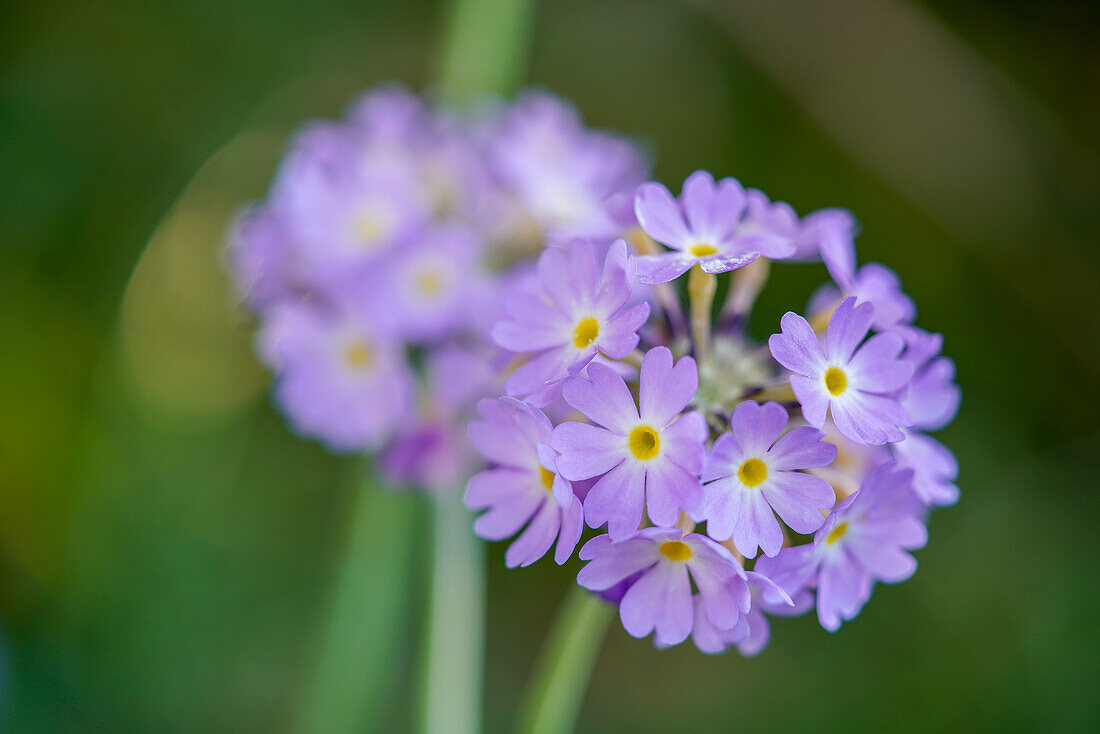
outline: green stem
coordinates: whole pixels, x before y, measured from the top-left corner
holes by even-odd
[[[462,506],[462,492],[458,491],[436,496],[433,505],[433,555],[423,656],[420,727],[423,734],[474,733],[480,731],[484,636],[485,546],[472,532],[470,513]],[[487,94],[507,95],[515,90],[523,76],[534,9],[533,0],[452,0],[444,44],[439,89],[446,102],[467,106]]]
[[[461,504],[462,492],[457,491],[435,496],[433,504],[433,533],[432,576],[428,606],[427,637],[424,650],[421,731],[425,734],[445,734],[449,732],[476,732],[480,730],[484,638],[485,546],[471,531],[471,515]]]
[[[567,734],[574,730],[578,714],[586,693],[589,679],[609,624],[614,615],[614,608],[575,584],[564,599],[540,654],[522,701],[516,729],[517,734]]]
[[[413,495],[387,491],[374,480],[370,463],[364,459],[355,464],[356,491],[346,541],[320,647],[320,655],[294,729],[301,734],[321,734],[370,731],[386,701],[392,697],[398,679],[390,662],[398,659],[405,640],[396,631],[403,629],[411,610],[410,586],[411,558],[415,551],[417,517],[423,506]]]
[[[454,0],[451,4],[441,66],[440,83],[444,97],[451,103],[462,105],[473,103],[486,94],[506,95],[514,91],[523,77],[535,8],[533,0]]]

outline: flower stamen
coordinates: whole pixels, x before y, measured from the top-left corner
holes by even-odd
[[[766,464],[758,458],[750,458],[742,463],[738,471],[738,477],[744,486],[752,488],[757,486],[764,482],[768,475],[768,470]]]
[[[849,522],[845,521],[840,523],[827,534],[826,539],[826,544],[831,545],[835,543],[843,537],[847,533],[849,526]]]
[[[359,370],[365,370],[370,367],[373,361],[373,354],[369,346],[362,342],[354,342],[346,347],[344,353],[344,357],[347,364],[354,369]]]
[[[660,545],[659,549],[662,554],[671,561],[682,562],[690,560],[693,555],[691,548],[682,541],[666,541]]]
[[[827,389],[831,395],[837,396],[843,393],[847,388],[848,380],[845,372],[837,367],[831,367],[824,373],[824,382]]]
[[[719,251],[717,249],[714,245],[707,243],[701,243],[690,246],[689,250],[690,254],[697,257],[703,257],[715,254]]]
[[[588,347],[595,341],[599,334],[600,328],[599,322],[594,317],[587,317],[578,322],[573,335],[573,342],[576,347],[582,349]]]
[[[555,473],[541,466],[539,467],[540,475],[540,479],[544,487],[549,492],[553,491],[552,490],[555,477]]]
[[[647,425],[641,425],[634,428],[628,436],[628,447],[637,459],[647,461],[652,459],[658,455],[660,447],[660,437],[656,430]]]

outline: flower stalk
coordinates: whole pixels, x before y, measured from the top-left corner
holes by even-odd
[[[517,734],[567,734],[574,730],[578,714],[586,693],[589,680],[609,624],[614,615],[614,608],[596,596],[575,585],[566,594],[538,659],[521,703],[516,729]]]
[[[340,559],[317,661],[293,730],[301,734],[355,732],[367,730],[388,697],[392,695],[396,678],[391,667],[378,662],[398,659],[404,639],[393,631],[401,629],[412,609],[408,581],[415,544],[417,517],[423,505],[408,495],[391,493],[374,481],[374,466],[364,459],[353,463],[354,495],[346,544]]]
[[[700,363],[705,363],[709,360],[710,348],[711,309],[717,288],[717,276],[706,273],[697,264],[689,271],[688,290],[690,306],[691,327],[696,356]]]
[[[481,728],[485,602],[485,555],[483,542],[471,532],[471,516],[463,505],[461,487],[452,493],[435,497],[433,508],[433,548],[428,618],[423,656],[421,703],[421,731],[425,734],[442,734],[446,732],[478,732]],[[514,91],[522,77],[535,6],[530,0],[455,0],[451,3],[440,74],[440,87],[443,98],[454,105],[468,105],[489,94],[506,94]]]
[[[478,732],[481,728],[484,632],[485,558],[484,543],[470,531],[471,515],[461,503],[462,491],[433,496],[431,581],[422,661],[421,730],[425,734],[445,734],[449,732]]]

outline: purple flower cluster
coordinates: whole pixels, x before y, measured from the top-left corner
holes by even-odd
[[[644,158],[625,138],[586,128],[573,108],[541,92],[462,114],[430,107],[406,90],[386,88],[368,94],[339,122],[312,124],[297,136],[266,199],[242,216],[229,255],[243,299],[259,320],[258,352],[276,374],[275,399],[296,430],[339,451],[381,451],[380,469],[392,480],[442,492],[466,484],[465,503],[480,514],[473,529],[489,541],[513,538],[504,558],[509,567],[530,565],[549,553],[562,565],[579,549],[579,585],[618,605],[626,632],[664,647],[688,640],[709,654],[735,646],[747,656],[762,651],[770,635],[769,617],[798,615],[813,609],[829,631],[858,615],[878,582],[897,583],[913,574],[931,508],[956,502],[958,466],[950,450],[929,435],[951,422],[961,401],[951,360],[941,355],[942,338],[914,326],[916,308],[893,272],[874,262],[857,268],[854,217],[843,209],[824,209],[800,217],[789,204],[702,170],[687,177],[678,196],[647,178]],[[823,261],[832,281],[814,294],[804,315],[787,312],[765,346],[753,342],[745,327],[774,263]],[[683,292],[673,283],[688,274]]]
[[[507,355],[489,336],[502,313],[501,294],[507,285],[528,278],[530,258],[551,238],[581,236],[608,243],[622,232],[615,202],[630,195],[646,176],[646,162],[635,146],[622,137],[587,129],[574,109],[548,94],[529,93],[511,105],[491,105],[462,114],[432,107],[402,88],[386,87],[371,92],[351,106],[344,120],[310,124],[295,137],[266,199],[243,214],[232,236],[228,257],[243,300],[259,320],[258,352],[276,375],[274,398],[295,430],[338,451],[381,451],[380,469],[392,480],[442,491],[459,488],[482,463],[465,433],[479,399],[501,393]],[[516,339],[545,348],[551,369],[528,368],[508,383],[525,382],[533,393],[560,367],[577,372],[600,350],[619,358],[633,351],[648,305],[623,306],[630,294],[613,285],[632,264],[624,248],[613,249],[602,276],[552,294],[561,319],[596,318],[603,333],[581,349],[572,335],[558,343],[541,341],[519,323]],[[543,267],[579,274],[594,266],[592,251],[565,261],[556,250]],[[471,501],[489,501],[486,488]],[[501,417],[482,408],[485,421]],[[478,527],[511,527],[486,521]]]
[[[466,503],[485,512],[474,529],[486,539],[519,535],[506,556],[508,565],[528,565],[557,543],[555,561],[564,564],[581,536],[582,522],[596,533],[580,548],[578,584],[617,604],[626,632],[664,647],[692,638],[699,650],[713,654],[734,646],[748,656],[762,651],[770,635],[768,616],[792,616],[816,609],[821,624],[831,631],[858,615],[877,582],[896,583],[911,577],[917,565],[910,552],[925,545],[928,509],[957,500],[957,465],[951,452],[927,434],[951,421],[960,402],[952,361],[940,355],[943,339],[912,326],[916,309],[894,273],[876,263],[855,268],[855,219],[845,210],[825,209],[800,218],[789,205],[700,170],[685,180],[679,199],[654,181],[638,186],[633,199],[634,227],[619,207],[623,241],[592,237],[550,242],[534,271],[505,288],[502,316],[491,333],[496,345],[511,353],[504,396],[485,404],[469,432],[492,467],[470,480]],[[749,339],[745,321],[770,269],[754,263],[823,260],[834,282],[813,295],[807,318],[789,311],[764,348]],[[713,319],[716,277],[751,265],[744,276],[734,272],[719,319]],[[690,321],[669,283],[689,272]]]

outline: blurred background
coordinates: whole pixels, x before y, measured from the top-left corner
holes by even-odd
[[[245,202],[262,197],[290,131],[312,117],[336,117],[355,94],[384,79],[422,88],[436,78],[445,7],[437,2],[197,0],[169,3],[51,1],[5,5],[0,16],[0,651],[0,727],[11,732],[269,732],[286,730],[302,699],[345,535],[357,467],[291,435],[266,400],[268,378],[250,355],[251,323],[235,304],[220,256],[228,220]],[[828,204],[850,207],[862,222],[859,257],[891,265],[919,306],[918,324],[944,334],[965,395],[959,419],[939,436],[960,456],[962,501],[934,514],[919,573],[903,586],[880,586],[858,620],[829,635],[810,617],[775,622],[771,647],[757,659],[701,656],[689,643],[662,653],[613,625],[581,714],[579,731],[745,730],[1085,731],[1100,726],[1100,604],[1094,524],[1100,517],[1095,461],[1100,438],[1097,232],[1100,224],[1100,6],[1086,2],[910,1],[718,2],[556,0],[539,3],[527,80],[576,101],[589,122],[633,134],[653,151],[658,178],[674,186],[699,166],[738,178],[805,212]],[[489,731],[507,731],[525,677],[578,561],[507,573],[499,544],[490,550],[486,723]],[[376,666],[393,690],[369,715],[378,730],[408,730],[426,543],[416,538],[412,557],[370,581],[404,600],[407,625],[379,631],[364,610],[364,634],[387,635],[400,650]],[[754,327],[764,337],[824,279],[823,267],[783,268],[766,293]]]

